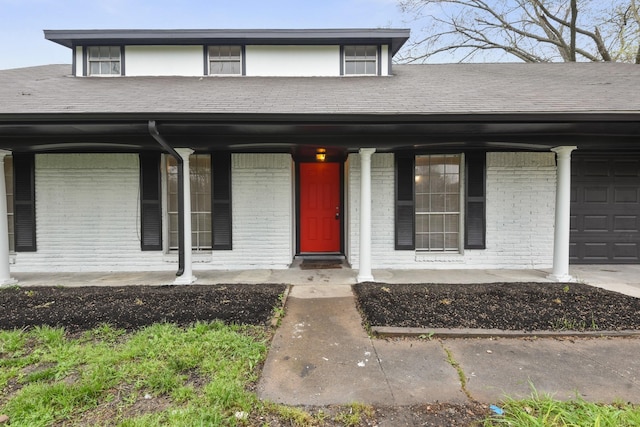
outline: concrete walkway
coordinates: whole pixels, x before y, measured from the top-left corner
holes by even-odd
[[[193,272],[197,279],[196,284],[244,283],[250,284],[271,283],[281,283],[300,286],[335,285],[351,285],[356,283],[357,270],[348,268],[321,270],[303,270],[296,265],[289,269],[221,270],[197,270]],[[373,274],[377,282],[394,283],[461,283],[526,282],[550,282],[547,278],[551,270],[538,269],[516,270],[493,269],[485,270],[374,270]],[[11,276],[18,280],[19,286],[113,286],[136,285],[171,285],[175,279],[175,271],[143,271],[141,272],[82,272],[12,273]],[[587,266],[571,266],[570,273],[581,282],[634,296],[640,297],[640,265],[589,265]]]
[[[438,402],[462,403],[473,400],[488,403],[496,403],[506,396],[517,398],[530,396],[533,386],[540,393],[548,393],[559,399],[571,399],[579,395],[588,401],[606,402],[621,401],[640,402],[640,338],[548,339],[471,339],[393,340],[371,339],[364,330],[349,286],[293,286],[287,302],[287,312],[276,334],[258,386],[258,393],[261,398],[292,405],[324,405],[357,402],[380,405],[407,405]]]

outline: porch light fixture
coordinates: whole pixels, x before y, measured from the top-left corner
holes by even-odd
[[[326,157],[326,149],[322,148],[318,148],[316,152],[316,160],[321,162],[325,161]]]

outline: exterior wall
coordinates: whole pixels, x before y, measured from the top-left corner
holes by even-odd
[[[246,46],[246,76],[340,76],[340,51],[339,46]]]
[[[37,252],[20,252],[16,254],[16,262],[11,271],[115,271],[168,269],[173,267],[162,264],[162,254],[158,252],[144,252],[140,250],[139,229],[139,172],[138,155],[132,154],[38,154],[35,158],[36,215]]]
[[[292,160],[290,154],[233,154],[232,159],[232,204],[233,226],[233,251],[213,251],[212,258],[207,264],[194,264],[194,268],[245,269],[269,268],[274,269],[288,268],[293,259],[293,229]]]
[[[340,76],[340,45],[315,46],[311,45],[299,46],[273,46],[249,45],[245,47],[246,76],[299,76],[303,77],[318,76]],[[203,76],[205,64],[203,45],[183,46],[170,46],[125,46],[125,72],[127,76]],[[380,58],[381,64],[381,75],[385,76],[390,74],[389,45],[382,45]],[[75,48],[76,76],[82,76],[84,65],[83,50],[80,46]]]
[[[127,76],[202,76],[204,73],[204,59],[203,48],[200,44],[196,46],[125,46],[125,72]]]
[[[139,167],[137,154],[37,154],[35,168],[36,198],[37,252],[19,252],[11,271],[135,271],[172,270],[177,268],[177,254],[140,250]],[[486,250],[465,250],[459,254],[440,254],[394,250],[394,154],[378,153],[372,156],[372,268],[444,269],[449,268],[549,268],[552,263],[556,168],[553,153],[488,153],[486,203],[487,217]],[[234,154],[232,158],[233,200],[233,250],[194,253],[194,269],[227,269],[288,268],[294,254],[294,171],[289,154]],[[353,267],[358,268],[360,169],[359,155],[351,154],[346,164],[347,174],[345,178],[346,210],[345,214],[346,254]]]
[[[486,210],[487,227],[486,232],[486,250],[464,250],[457,254],[441,254],[411,251],[395,251],[394,246],[394,154],[377,154],[372,156],[372,268],[432,269],[479,268],[547,268],[552,265],[556,170],[553,153],[487,153]],[[360,166],[359,155],[352,153],[349,157],[349,198],[348,203],[351,214],[347,228],[349,232],[349,261],[354,268],[358,268],[358,251]]]
[[[160,271],[177,269],[177,254],[160,251],[141,251],[140,246],[139,163],[138,154],[37,154],[35,167],[37,252],[20,252],[15,255],[15,263],[10,269],[15,272],[60,271]],[[293,173],[291,156],[287,154],[234,154],[232,158],[233,250],[193,253],[193,269],[223,269],[288,268],[293,258]]]

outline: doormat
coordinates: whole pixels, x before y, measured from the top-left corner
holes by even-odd
[[[304,259],[299,267],[304,270],[317,269],[342,269],[342,260],[322,260]]]

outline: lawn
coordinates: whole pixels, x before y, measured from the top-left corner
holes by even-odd
[[[66,336],[63,328],[37,327],[27,331],[0,331],[0,387],[3,391],[0,397],[0,409],[11,419],[11,426],[44,426],[64,422],[69,424],[139,426],[168,425],[233,425],[267,410],[249,390],[257,380],[258,366],[265,359],[268,339],[263,328],[251,326],[227,326],[219,322],[198,323],[184,329],[171,324],[155,324],[131,333],[105,325],[72,337]]]

